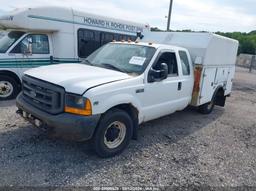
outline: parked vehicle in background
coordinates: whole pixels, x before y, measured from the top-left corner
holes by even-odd
[[[136,40],[138,31],[139,33],[149,30],[148,26],[118,19],[110,18],[81,12],[71,9],[52,7],[39,7],[35,8],[19,9],[0,17],[0,29],[5,30],[5,35],[0,40],[0,100],[5,100],[15,98],[21,88],[21,77],[26,70],[35,67],[60,63],[75,63],[80,62],[99,47],[113,40]]]
[[[211,113],[215,105],[225,106],[226,97],[230,95],[234,76],[236,55],[239,46],[237,41],[212,34],[204,33],[150,33],[145,35],[144,42],[115,42],[107,44],[94,52],[82,64],[70,64],[41,67],[27,71],[22,79],[23,90],[17,99],[18,113],[38,127],[48,127],[54,135],[79,141],[93,140],[93,146],[97,154],[102,157],[110,157],[120,153],[126,148],[132,138],[136,138],[138,126],[143,123],[184,109],[189,105],[198,107],[200,112],[204,114]],[[154,41],[162,44],[152,43]]]

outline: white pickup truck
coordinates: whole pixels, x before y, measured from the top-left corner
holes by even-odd
[[[196,106],[201,113],[210,114],[215,105],[224,106],[226,98],[231,94],[232,80],[234,76],[236,55],[239,42],[209,33],[153,33],[142,40],[147,42],[112,42],[102,47],[93,53],[82,64],[67,64],[46,66],[29,70],[24,74],[22,84],[23,90],[17,98],[18,113],[38,127],[47,126],[55,136],[80,141],[92,140],[95,151],[100,157],[110,157],[120,153],[126,148],[132,138],[136,139],[138,126],[142,123],[182,110],[189,105]],[[151,43],[155,40],[165,42],[165,44]]]

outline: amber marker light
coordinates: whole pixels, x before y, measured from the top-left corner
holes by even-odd
[[[92,106],[90,100],[86,98],[79,96],[71,94],[67,94],[66,96],[65,111],[67,113],[72,113],[72,114],[88,116],[92,115]]]

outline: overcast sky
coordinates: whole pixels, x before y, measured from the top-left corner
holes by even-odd
[[[256,0],[245,0],[241,1],[235,0],[174,0],[171,28],[177,30],[186,29],[210,31],[214,32],[219,31],[231,32],[236,31],[249,32],[256,29]],[[36,6],[53,5],[71,7],[87,12],[113,17],[115,17],[150,24],[150,26],[165,29],[167,20],[165,17],[168,14],[169,0],[71,0],[11,0],[1,0],[0,14],[16,8],[31,6]]]

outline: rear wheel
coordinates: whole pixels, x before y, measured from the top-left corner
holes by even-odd
[[[108,111],[102,118],[95,133],[93,141],[94,147],[95,152],[101,157],[105,158],[108,157],[112,157],[122,152],[128,145],[132,137],[133,127],[132,119],[131,118],[125,111],[117,109],[113,109],[113,110]]]
[[[19,90],[19,86],[17,82],[12,78],[8,76],[0,76],[0,100],[8,100],[16,98],[17,94],[18,96]]]
[[[203,114],[208,114],[212,113],[213,110],[215,106],[215,97],[213,97],[212,101],[201,106],[199,106],[198,111]]]

